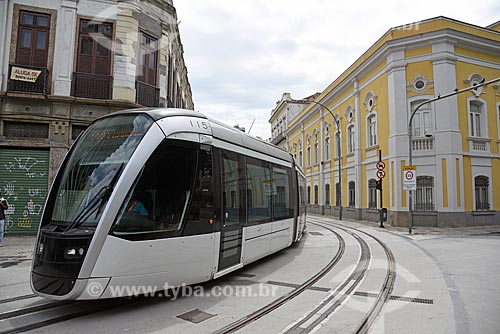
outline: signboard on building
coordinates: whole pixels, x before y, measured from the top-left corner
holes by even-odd
[[[12,67],[10,79],[13,80],[35,83],[37,80],[42,71],[18,67],[13,66],[15,67]]]
[[[403,166],[403,172],[402,170],[403,176],[403,184],[404,190],[416,190],[416,166]]]

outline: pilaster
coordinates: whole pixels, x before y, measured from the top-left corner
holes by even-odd
[[[113,75],[114,79],[113,86],[113,99],[135,102],[136,91],[135,87],[136,69],[136,57],[138,45],[138,37],[139,25],[138,21],[133,14],[134,10],[129,8],[119,6],[118,11],[116,29],[114,64],[114,70]]]
[[[74,66],[75,42],[76,30],[76,10],[78,0],[62,0],[61,9],[58,19],[57,26],[65,29],[57,29],[56,33],[55,52],[54,59],[56,60],[54,63],[53,94],[61,96],[70,96],[71,92],[71,79]]]

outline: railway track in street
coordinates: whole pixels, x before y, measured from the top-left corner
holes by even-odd
[[[367,333],[384,306],[390,298],[395,283],[396,271],[396,262],[393,254],[387,245],[378,238],[366,232],[355,228],[320,220],[315,220],[308,218],[308,222],[317,226],[324,228],[337,235],[345,247],[345,239],[331,227],[346,233],[356,240],[360,248],[360,253],[355,267],[350,273],[347,278],[332,288],[326,297],[317,305],[298,320],[287,327],[280,333],[292,334],[313,332],[329,320],[334,313],[346,303],[367,276],[372,258],[372,252],[365,238],[370,238],[382,248],[387,259],[387,268],[384,279],[374,302],[359,323],[353,330],[354,333]],[[221,334],[232,333],[244,328],[288,302],[307,289],[320,279],[311,279],[271,303],[244,317],[214,332],[214,334]],[[337,255],[318,275],[325,276],[340,259]],[[342,254],[346,250],[342,248]]]

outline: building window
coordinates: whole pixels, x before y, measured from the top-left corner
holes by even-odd
[[[32,12],[21,11],[19,17],[19,27],[16,57],[16,64],[21,65],[39,67],[46,67],[47,65],[49,41],[50,23],[50,15]]]
[[[337,207],[340,207],[341,203],[341,188],[340,183],[336,183],[335,188],[336,188],[336,192],[335,199],[336,199],[335,203]]]
[[[303,166],[303,157],[302,142],[303,141],[299,140],[299,163],[302,168]]]
[[[317,205],[318,203],[318,185],[315,185],[314,188],[314,204]]]
[[[318,146],[319,146],[317,142],[314,145],[314,157],[315,165],[319,164],[318,163]]]
[[[373,114],[367,118],[367,124],[368,144],[367,142],[369,148],[370,147],[377,145],[377,127],[376,116],[377,115]]]
[[[354,125],[350,125],[347,129],[348,139],[348,152],[349,154],[354,153],[355,143],[355,132]]]
[[[325,139],[325,159],[326,161],[330,160],[330,136],[328,134],[328,130]]]
[[[311,157],[310,136],[308,136],[307,139],[307,166],[310,167],[311,165]]]
[[[486,176],[477,176],[474,178],[475,184],[475,207],[476,211],[486,211],[490,209],[489,198],[488,194],[489,192],[489,178]]]
[[[101,99],[110,99],[112,82],[111,78],[112,41],[113,25],[110,23],[96,23],[89,20],[81,19],[79,27],[78,48],[76,64],[76,72],[73,76],[73,96]]]
[[[417,176],[417,182],[416,195],[414,209],[416,211],[435,211],[434,200],[434,178],[430,176]]]
[[[335,144],[336,158],[340,159],[341,155],[341,139],[340,132],[337,131],[335,135]]]
[[[414,116],[412,124],[413,130],[413,137],[423,137],[427,136],[432,135],[431,126],[431,104],[426,104],[418,110]],[[421,101],[417,101],[412,103],[412,109],[413,111]]]
[[[470,137],[481,137],[485,136],[485,131],[482,130],[486,127],[482,124],[483,122],[483,112],[484,104],[478,101],[471,101],[469,105],[469,110],[470,132]]]
[[[348,184],[349,196],[349,201],[348,205],[350,208],[354,208],[355,206],[355,183],[354,181],[350,181]]]
[[[49,139],[49,123],[35,123],[25,122],[7,121],[3,121],[3,136],[10,138],[38,138]]]
[[[307,186],[307,194],[308,204],[312,203],[311,202],[311,190],[310,186]]]
[[[325,205],[330,205],[330,186],[331,185],[327,184],[325,186]]]
[[[142,32],[141,31],[140,38],[140,42],[138,74],[138,80],[153,86],[156,86],[157,62],[157,56],[158,42],[156,38]]]
[[[377,209],[377,197],[376,180],[374,179],[370,179],[368,182],[368,208],[371,209]]]

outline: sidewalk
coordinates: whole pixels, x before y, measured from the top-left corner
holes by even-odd
[[[0,247],[0,259],[15,258],[32,258],[33,254],[34,246],[36,240],[36,236],[14,236],[4,235],[3,243],[3,247]]]
[[[464,227],[451,228],[437,227],[413,227],[411,236],[407,227],[395,227],[390,225],[386,222],[384,225],[384,229],[380,228],[380,223],[376,222],[360,220],[343,220],[342,222],[349,224],[355,223],[359,226],[368,226],[382,230],[415,240],[429,238],[429,237],[450,236],[463,236],[486,235],[500,235],[500,225]],[[340,222],[334,217],[309,214],[307,216],[316,217],[320,217],[334,219]]]

